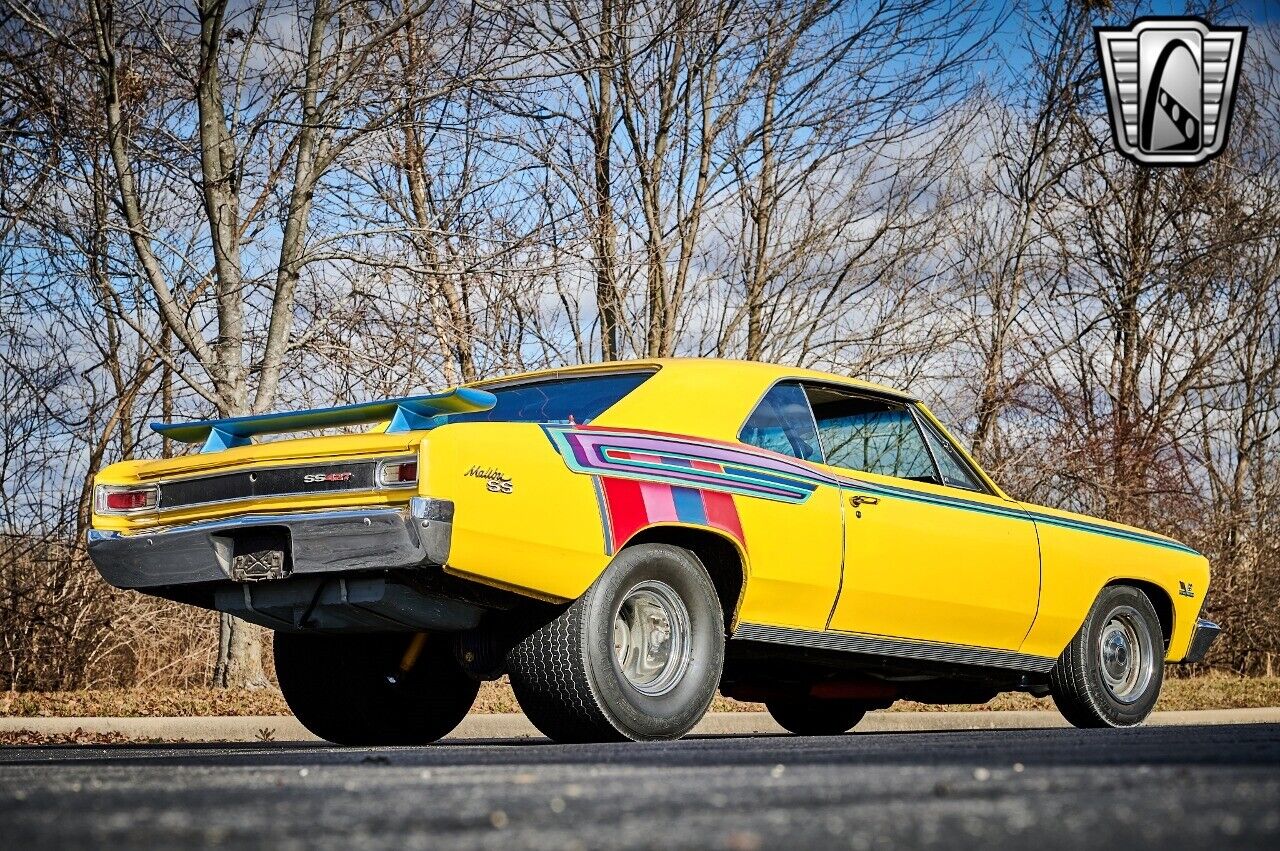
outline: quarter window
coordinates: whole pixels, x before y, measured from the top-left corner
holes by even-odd
[[[926,482],[941,483],[925,441],[911,413],[905,405],[891,401],[845,394],[824,388],[810,388],[810,398],[821,442],[828,464],[849,469]]]
[[[804,389],[798,384],[790,382],[776,384],[762,399],[741,430],[738,438],[744,443],[810,461],[821,463],[823,459],[820,444]]]

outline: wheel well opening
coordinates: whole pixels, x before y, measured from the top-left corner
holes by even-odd
[[[718,596],[725,620],[726,633],[730,632],[743,587],[745,571],[739,551],[733,543],[718,533],[700,529],[666,526],[659,526],[642,530],[626,542],[626,547],[646,543],[663,543],[684,548],[696,554],[708,573]]]
[[[1129,579],[1119,579],[1108,584],[1111,586],[1122,585],[1136,588],[1144,593],[1152,604],[1160,623],[1164,643],[1167,649],[1172,637],[1174,615],[1172,599],[1166,590],[1157,584],[1148,581]]]

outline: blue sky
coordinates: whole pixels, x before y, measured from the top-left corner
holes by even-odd
[[[1095,13],[1093,18],[1096,25],[1124,25],[1129,20],[1128,9],[1133,8],[1132,18],[1148,16],[1180,16],[1195,14],[1207,18],[1211,24],[1254,27],[1280,27],[1280,0],[1224,0],[1210,3],[1199,0],[1152,0],[1152,2],[1132,3],[1125,0],[1114,0],[1114,4],[1120,11],[1116,13]],[[1026,33],[1022,31],[1025,23],[1027,12],[1021,10],[1021,0],[986,0],[986,7],[992,19],[1003,17],[1003,23],[996,37],[997,53],[1004,63],[1006,72],[1019,70],[1026,58]],[[1227,7],[1228,11],[1205,16],[1204,10],[1210,7]],[[1036,0],[1027,0],[1026,5],[1036,8]],[[1057,5],[1066,8],[1065,0]]]
[[[1265,23],[1280,23],[1280,0],[1235,0],[1229,13],[1209,16],[1210,23],[1238,25],[1261,25]],[[1200,2],[1187,2],[1187,0],[1155,0],[1139,5],[1140,15],[1166,15],[1173,16],[1194,13],[1203,14],[1202,10],[1211,4]],[[1121,2],[1116,4],[1122,9],[1125,4]],[[1216,3],[1218,7],[1227,3]]]

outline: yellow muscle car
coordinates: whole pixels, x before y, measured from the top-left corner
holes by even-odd
[[[273,629],[277,678],[296,717],[319,736],[340,743],[411,743],[438,740],[462,721],[482,680],[508,674],[522,708],[540,730],[556,741],[676,739],[698,723],[716,692],[764,703],[781,726],[799,734],[835,734],[851,730],[867,711],[897,701],[982,702],[1007,689],[1052,696],[1067,719],[1079,726],[1128,726],[1143,722],[1159,695],[1164,662],[1200,660],[1219,629],[1199,616],[1209,580],[1208,562],[1194,550],[1163,535],[1010,499],[921,403],[903,392],[831,374],[757,363],[673,359],[591,365],[481,382],[442,393],[317,410],[152,426],[174,440],[203,444],[202,451],[173,459],[114,463],[96,478],[89,552],[105,579],[116,585],[235,615]],[[361,425],[367,432],[254,442],[255,436]]]

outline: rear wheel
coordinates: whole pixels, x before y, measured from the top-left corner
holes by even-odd
[[[852,729],[864,716],[867,710],[865,704],[860,701],[797,697],[771,700],[766,702],[766,707],[773,719],[786,730],[797,735],[814,736],[839,735]]]
[[[715,692],[723,666],[724,622],[717,594],[703,565],[691,551],[665,544],[644,544],[624,549],[584,595],[518,641],[506,657],[514,693],[530,721],[549,738],[562,742],[675,739],[683,735],[702,718]]]
[[[416,636],[404,633],[335,635],[276,633],[274,647],[277,676],[285,699],[294,715],[309,731],[333,743],[349,745],[402,745],[431,743],[453,730],[467,714],[477,694],[480,683],[463,672],[445,635],[428,634],[414,663],[406,673],[399,668]]]
[[[1129,586],[1109,586],[1099,595],[1080,630],[1060,656],[1050,676],[1050,689],[1055,703],[1065,718],[1076,727],[1125,727],[1139,725],[1151,712],[1159,696],[1163,674],[1164,643],[1158,617],[1150,601],[1142,591]]]

